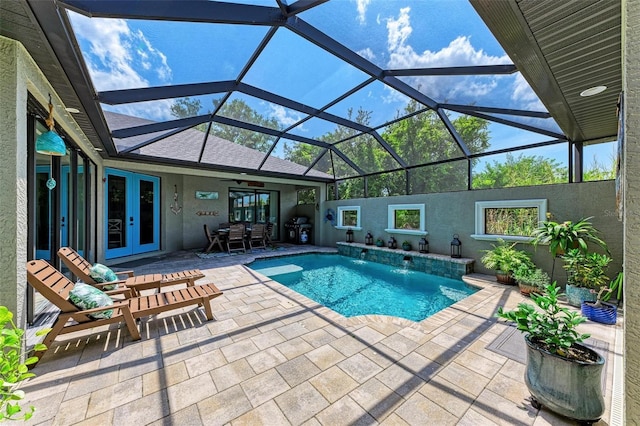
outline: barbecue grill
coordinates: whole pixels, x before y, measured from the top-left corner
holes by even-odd
[[[284,224],[286,231],[286,241],[296,244],[303,244],[310,243],[311,235],[311,230],[313,225],[308,223],[308,218],[304,216],[297,217],[293,217]]]

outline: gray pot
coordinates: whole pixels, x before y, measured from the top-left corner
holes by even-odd
[[[532,403],[535,408],[546,407],[550,410],[567,417],[581,421],[597,421],[605,411],[604,399],[602,393],[602,373],[604,365],[604,358],[592,350],[582,345],[577,345],[591,352],[597,356],[597,361],[593,363],[588,363],[567,359],[537,348],[527,335],[525,339],[527,346],[527,364],[525,374],[525,382],[533,398]]]
[[[591,289],[582,287],[578,287],[568,283],[566,286],[566,292],[567,302],[572,306],[577,307],[581,307],[582,301],[595,302],[597,298],[597,294],[591,292]]]

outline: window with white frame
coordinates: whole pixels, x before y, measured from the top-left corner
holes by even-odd
[[[546,220],[547,208],[547,199],[532,199],[530,200],[513,200],[481,201],[475,202],[475,233],[471,237],[478,240],[496,240],[501,239],[507,241],[532,241],[531,233],[538,227],[540,223]]]
[[[347,229],[360,230],[362,229],[361,220],[361,211],[360,206],[339,206],[337,209],[337,222],[336,229]]]
[[[413,235],[426,235],[427,233],[425,225],[426,221],[425,214],[425,204],[397,204],[397,205],[388,205],[388,228],[384,230],[389,233]]]

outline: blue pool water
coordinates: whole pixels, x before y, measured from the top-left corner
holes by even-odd
[[[267,276],[301,294],[347,317],[370,314],[389,315],[419,321],[478,291],[461,281],[428,274],[332,254],[306,254],[302,255],[259,260],[249,264],[250,268]]]

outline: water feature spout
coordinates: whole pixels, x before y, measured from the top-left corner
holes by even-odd
[[[366,255],[368,251],[367,249],[362,249],[361,253],[360,254],[360,258],[361,260],[365,260]]]
[[[412,261],[412,260],[411,256],[404,256],[402,263],[403,263],[403,268],[404,270],[408,270],[410,265]]]

